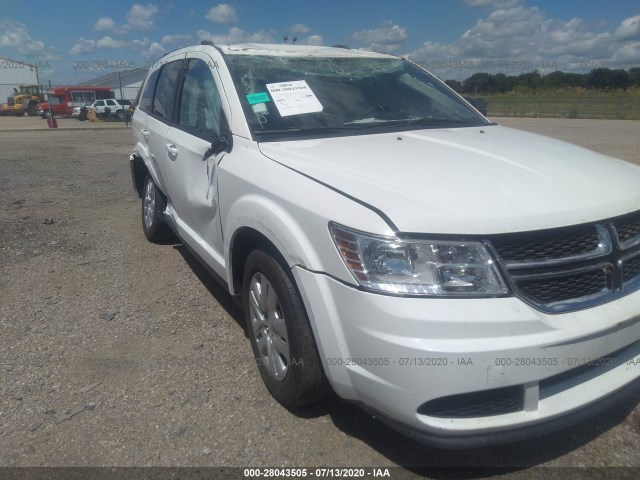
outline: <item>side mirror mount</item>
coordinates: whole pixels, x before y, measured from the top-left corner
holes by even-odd
[[[229,147],[229,143],[225,135],[213,141],[210,148],[208,151],[209,155],[217,155],[223,152],[228,151]]]
[[[231,152],[233,144],[232,135],[225,115],[222,112],[221,119],[221,133],[219,137],[214,140],[211,144],[210,148],[206,151],[203,157],[203,161],[210,157],[210,156],[217,155],[223,152]]]

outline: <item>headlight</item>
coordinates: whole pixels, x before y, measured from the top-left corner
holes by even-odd
[[[403,295],[446,296],[491,296],[508,294],[508,290],[496,268],[494,261],[483,244],[475,241],[413,240],[403,240],[393,237],[384,237],[367,234],[334,224],[330,224],[330,231],[336,246],[347,267],[361,286],[371,290]]]

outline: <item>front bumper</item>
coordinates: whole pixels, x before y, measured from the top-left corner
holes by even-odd
[[[589,411],[586,406],[606,405],[605,398],[634,387],[640,375],[640,291],[604,305],[572,313],[552,315],[542,313],[515,298],[473,299],[444,299],[404,298],[364,292],[326,276],[295,267],[293,271],[305,301],[326,373],[335,391],[343,398],[358,402],[396,426],[429,443],[448,446],[495,443],[540,434],[581,418]]]

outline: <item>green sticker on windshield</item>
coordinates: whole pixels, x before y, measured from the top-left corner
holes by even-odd
[[[247,94],[246,97],[250,105],[267,102],[270,101],[268,94],[265,92],[258,92],[260,93]]]

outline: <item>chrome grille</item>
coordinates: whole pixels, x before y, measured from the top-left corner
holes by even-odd
[[[640,211],[595,223],[571,227],[493,236],[489,242],[516,295],[541,310],[551,313],[558,313],[576,310],[608,302],[620,296],[628,294],[640,288]]]

